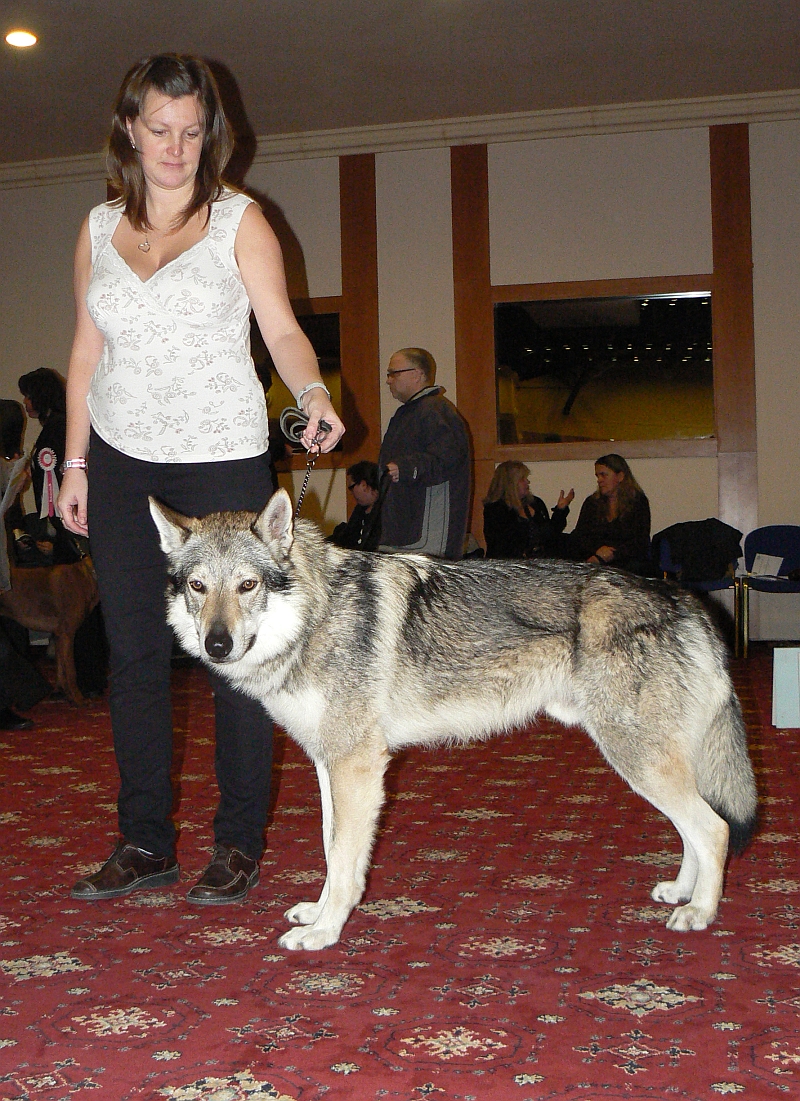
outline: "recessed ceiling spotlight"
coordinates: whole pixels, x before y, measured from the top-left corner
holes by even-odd
[[[6,34],[5,40],[9,45],[19,48],[26,48],[35,45],[37,41],[37,36],[29,31],[21,30],[13,30]]]

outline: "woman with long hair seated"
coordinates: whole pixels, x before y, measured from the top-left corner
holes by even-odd
[[[595,475],[598,485],[597,490],[584,501],[576,526],[570,537],[574,557],[591,563],[608,564],[638,573],[648,573],[650,538],[650,509],[648,499],[637,482],[624,458],[614,453],[600,456],[595,463]]]
[[[570,504],[574,497],[574,489],[565,495],[562,489],[551,515],[542,499],[531,494],[528,467],[521,462],[507,461],[497,466],[484,503],[484,532],[488,558],[521,558],[557,555],[558,541],[566,525]]]

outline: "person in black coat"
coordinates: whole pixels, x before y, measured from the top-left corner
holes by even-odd
[[[348,490],[353,493],[356,505],[347,522],[339,523],[330,537],[330,541],[341,547],[368,551],[377,550],[381,536],[379,467],[374,462],[363,461],[350,466],[346,472]]]
[[[16,541],[19,565],[34,566],[66,565],[78,561],[81,556],[81,549],[73,536],[64,527],[54,508],[48,513],[48,488],[45,467],[53,466],[52,503],[54,507],[58,489],[55,478],[65,457],[66,439],[66,390],[64,378],[54,370],[42,367],[20,377],[18,383],[28,417],[39,420],[41,429],[31,452],[31,477],[37,514],[30,514],[24,519],[28,538]],[[74,641],[74,655],[78,685],[83,694],[94,698],[106,691],[108,650],[101,609],[99,604],[87,617],[79,628]]]
[[[574,497],[574,489],[565,494],[562,490],[551,514],[542,499],[531,494],[528,467],[521,462],[505,461],[496,468],[484,505],[484,532],[488,558],[520,558],[558,556],[560,536],[566,525],[570,504]]]
[[[592,563],[608,564],[637,573],[648,574],[650,567],[650,509],[648,499],[634,477],[626,460],[614,453],[600,457],[595,463],[595,474],[599,489],[584,501],[576,526],[569,538],[573,557]]]
[[[55,497],[57,493],[57,482],[53,482],[52,510],[45,508],[42,516],[42,501],[48,491],[45,467],[52,466],[54,479],[58,476],[65,454],[66,422],[66,404],[65,381],[54,369],[42,367],[20,377],[17,383],[24,400],[25,411],[30,419],[39,421],[41,428],[31,452],[31,477],[37,515],[30,515],[26,520],[26,529],[35,542],[39,553],[33,552],[24,564],[37,565],[53,565],[74,562],[79,557],[74,544],[64,529],[60,519],[55,513]]]

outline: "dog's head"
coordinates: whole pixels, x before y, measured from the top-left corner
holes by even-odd
[[[167,592],[168,619],[186,651],[212,665],[231,666],[250,655],[261,663],[281,653],[298,633],[302,617],[293,591],[291,554],[294,538],[291,500],[283,489],[278,491],[260,514],[245,512],[215,513],[200,519],[185,517],[150,497],[150,511],[159,533],[160,545],[168,560],[170,581]]]

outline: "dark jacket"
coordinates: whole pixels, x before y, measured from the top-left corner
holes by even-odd
[[[400,406],[389,423],[380,449],[379,464],[382,474],[389,462],[397,463],[400,473],[399,482],[390,484],[382,508],[382,545],[388,549],[401,549],[453,559],[461,558],[468,522],[470,487],[470,447],[466,424],[454,406],[443,395],[440,387],[428,387]]]
[[[381,539],[381,527],[380,500],[373,505],[371,512],[367,512],[364,505],[356,505],[348,521],[337,525],[330,537],[330,541],[343,548],[373,551],[377,549]]]
[[[683,581],[701,581],[718,580],[724,578],[731,567],[742,555],[741,541],[743,533],[716,518],[709,518],[704,520],[684,522],[673,525],[653,536],[653,559],[658,564],[662,541],[666,540],[669,546],[672,563],[679,569],[679,579]]]
[[[603,498],[592,495],[584,501],[576,526],[570,537],[572,557],[586,560],[603,546],[614,547],[615,553],[610,565],[645,573],[649,571],[650,551],[650,511],[648,499],[642,492],[635,496],[630,509],[610,522],[605,518]]]
[[[553,509],[551,516],[543,500],[534,496],[525,501],[525,518],[502,500],[484,504],[484,537],[486,542],[488,558],[519,558],[556,555],[558,538],[566,525],[569,508]]]

